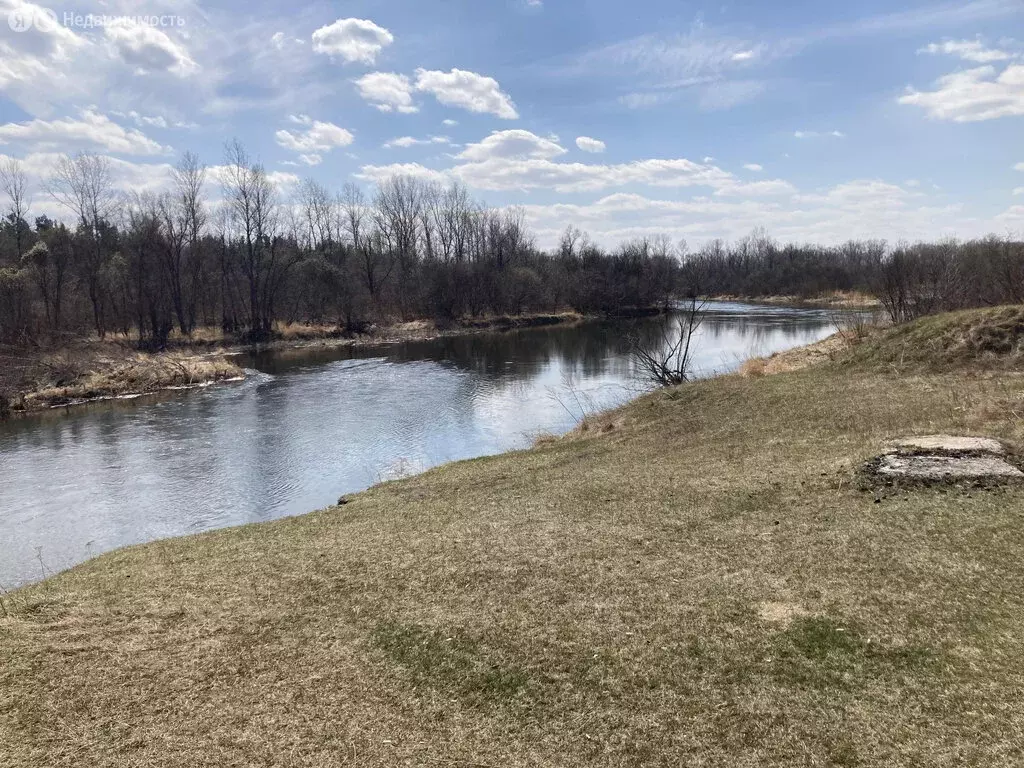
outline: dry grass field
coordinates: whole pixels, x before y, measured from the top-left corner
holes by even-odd
[[[1024,762],[1024,487],[866,489],[857,470],[896,436],[942,432],[998,436],[1015,452],[1024,442],[1024,381],[1014,360],[1024,334],[1009,308],[926,320],[877,334],[810,367],[766,376],[727,376],[662,390],[588,423],[588,430],[517,453],[456,463],[351,496],[345,504],[298,517],[122,549],[4,597],[0,614],[0,764],[6,766],[282,766],[1013,766]]]

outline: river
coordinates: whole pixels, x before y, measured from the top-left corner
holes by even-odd
[[[207,388],[75,407],[0,423],[0,586],[7,589],[54,573],[99,553],[130,544],[307,512],[334,503],[341,495],[449,461],[527,447],[538,435],[566,433],[587,413],[624,403],[649,388],[635,373],[626,344],[631,333],[656,334],[663,317],[637,321],[611,321],[455,337],[377,347],[284,349],[244,356],[247,380]],[[816,341],[835,330],[829,312],[719,302],[711,304],[697,341],[696,365],[702,376],[734,369],[745,359]]]

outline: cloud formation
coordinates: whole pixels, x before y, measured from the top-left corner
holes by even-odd
[[[299,160],[308,165],[318,165],[322,160],[322,154],[336,148],[350,145],[354,140],[353,134],[348,130],[330,122],[315,120],[306,115],[291,115],[288,120],[302,128],[292,130],[282,129],[275,132],[275,140],[281,146],[299,154]]]
[[[976,122],[1011,116],[1024,115],[1024,64],[1011,64],[997,74],[996,67],[988,65],[952,73],[939,78],[932,91],[918,91],[912,88],[898,100],[900,104],[922,107],[930,118],[958,122]]]
[[[122,60],[133,67],[140,73],[167,71],[180,77],[186,77],[196,74],[201,67],[192,59],[184,45],[172,39],[162,29],[137,22],[119,20],[118,23],[104,27],[104,34],[106,39]]]
[[[471,112],[491,114],[502,119],[517,119],[519,116],[515,106],[508,94],[504,93],[495,79],[473,72],[454,68],[447,72],[420,68],[416,70],[416,90],[431,93],[441,104],[462,108]]]
[[[385,142],[382,147],[387,149],[394,148],[407,148],[415,146],[428,145],[450,145],[451,141],[449,137],[445,136],[431,136],[421,139],[410,136],[402,136]]]
[[[919,53],[941,54],[954,55],[964,60],[976,63],[989,63],[1017,58],[1017,54],[998,49],[988,48],[979,40],[948,40],[941,43],[931,43],[920,49]]]
[[[137,129],[127,129],[91,108],[81,110],[78,118],[69,117],[50,120],[36,119],[20,123],[8,123],[0,126],[0,144],[19,143],[33,151],[97,151],[128,155],[159,155],[170,151],[170,149],[149,138]]]
[[[354,18],[344,18],[319,28],[312,33],[312,44],[314,52],[341,59],[348,63],[374,64],[380,51],[395,40],[391,32],[369,20]]]
[[[605,142],[586,136],[581,136],[576,138],[575,143],[580,150],[591,153],[603,153],[606,148]]]
[[[395,174],[407,174],[434,181],[460,181],[476,189],[490,191],[519,191],[546,190],[566,194],[599,191],[610,188],[637,185],[657,187],[707,187],[716,195],[764,197],[795,192],[791,185],[781,180],[743,182],[730,173],[708,163],[699,163],[686,159],[645,159],[632,162],[611,164],[566,162],[559,161],[568,151],[553,138],[544,138],[522,128],[493,132],[479,142],[469,144],[454,158],[456,162],[451,168],[440,170],[413,163],[362,166],[357,176],[367,181],[379,181]]]

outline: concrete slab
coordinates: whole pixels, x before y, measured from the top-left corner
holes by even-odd
[[[895,440],[893,444],[898,452],[934,451],[946,453],[981,452],[997,455],[1005,455],[1006,451],[1003,445],[999,441],[989,438],[938,434],[934,435],[905,437]]]
[[[905,456],[889,454],[882,457],[876,471],[879,475],[894,478],[904,477],[922,480],[972,480],[997,479],[1001,480],[1024,479],[1024,473],[997,456],[962,456],[916,455]]]

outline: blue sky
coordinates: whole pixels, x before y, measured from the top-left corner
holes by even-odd
[[[1024,2],[1013,0],[919,3],[728,2],[714,4],[660,1],[469,0],[313,3],[233,2],[206,3],[135,0],[64,4],[0,0],[0,129],[0,153],[21,158],[36,183],[35,212],[57,213],[42,184],[58,153],[85,150],[110,155],[118,184],[126,191],[161,191],[180,152],[192,149],[211,167],[211,201],[219,194],[214,180],[225,140],[236,137],[272,171],[286,203],[300,178],[309,176],[334,189],[353,181],[372,191],[375,180],[399,171],[443,183],[459,180],[490,205],[522,205],[541,246],[551,245],[565,225],[577,225],[608,246],[629,237],[662,234],[697,245],[713,237],[736,238],[760,226],[781,240],[837,242],[854,236],[914,240],[1024,231]]]

